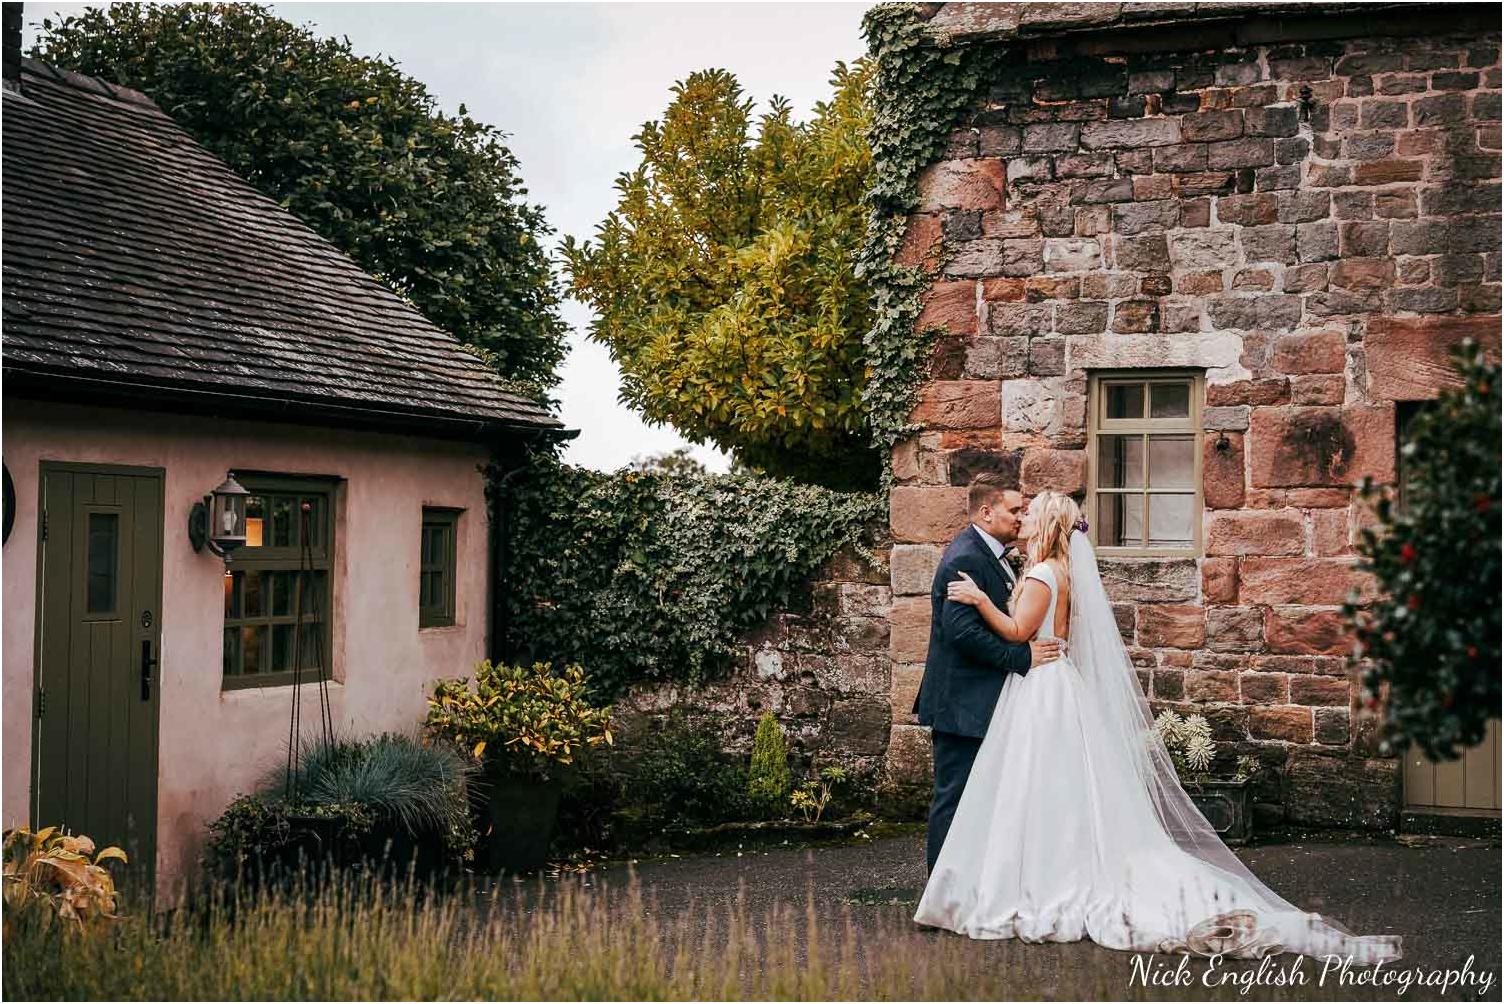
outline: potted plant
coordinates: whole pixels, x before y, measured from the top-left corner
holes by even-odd
[[[1230,845],[1242,845],[1250,839],[1252,826],[1252,781],[1263,769],[1257,758],[1245,754],[1238,757],[1231,777],[1217,778],[1210,771],[1218,746],[1212,738],[1210,724],[1203,716],[1195,714],[1182,716],[1172,710],[1165,710],[1154,721],[1154,732],[1165,745],[1177,772],[1191,799],[1223,841]]]
[[[610,708],[596,708],[585,699],[585,673],[577,664],[556,672],[548,662],[513,666],[485,661],[476,666],[474,681],[464,678],[437,681],[431,698],[425,726],[430,735],[455,743],[483,764],[482,782],[487,791],[490,836],[487,860],[493,871],[531,871],[544,865],[558,811],[562,776],[583,748],[611,742]]]

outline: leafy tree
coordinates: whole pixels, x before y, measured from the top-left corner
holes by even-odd
[[[1383,597],[1366,610],[1351,602],[1345,609],[1356,625],[1359,652],[1373,662],[1365,681],[1374,705],[1385,691],[1385,738],[1401,748],[1415,742],[1432,759],[1451,759],[1482,739],[1487,721],[1500,715],[1501,618],[1500,413],[1499,365],[1488,363],[1478,345],[1468,340],[1453,352],[1464,381],[1460,388],[1444,392],[1434,406],[1418,415],[1401,449],[1406,469],[1405,504],[1401,509],[1390,496],[1365,485],[1365,494],[1378,516],[1379,528],[1364,531],[1359,547],[1364,566],[1376,575]]]
[[[471,119],[462,105],[457,116],[445,115],[425,86],[402,72],[392,60],[356,55],[347,39],[321,38],[259,6],[226,3],[169,5],[118,4],[43,23],[43,36],[33,54],[49,63],[142,90],[200,142],[256,187],[289,209],[434,322],[477,350],[503,375],[541,388],[553,385],[565,351],[564,326],[556,311],[558,292],[541,239],[550,232],[540,209],[526,203],[516,160],[494,128]]]
[[[709,473],[705,465],[691,455],[688,447],[679,447],[674,450],[645,456],[641,455],[634,457],[628,466],[628,470],[639,473],[660,474],[672,476],[703,475]]]
[[[794,121],[788,101],[775,97],[768,112],[756,118],[734,75],[722,70],[699,71],[676,85],[662,120],[647,122],[634,139],[643,157],[638,168],[617,178],[618,203],[588,243],[566,238],[564,252],[574,291],[597,311],[591,336],[607,346],[623,371],[623,399],[653,421],[670,423],[695,442],[709,440],[768,472],[842,487],[874,482],[881,465],[865,431],[863,336],[871,322],[870,290],[852,266],[865,232],[864,196],[872,158],[866,139],[868,70],[862,62],[833,71],[834,96],[803,123]]]

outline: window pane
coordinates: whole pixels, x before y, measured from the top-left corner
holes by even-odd
[[[261,496],[252,496],[247,499],[246,518],[246,528],[247,536],[246,547],[264,547],[265,512],[266,510],[265,501]]]
[[[1141,382],[1130,384],[1105,384],[1105,417],[1109,419],[1140,419],[1144,417],[1144,386]]]
[[[243,571],[232,571],[225,574],[225,619],[231,620],[240,618],[243,604],[243,578],[245,574]]]
[[[225,675],[239,675],[241,663],[240,656],[240,629],[233,627],[228,627],[224,629],[223,656],[223,671]]]
[[[1110,488],[1131,487],[1142,487],[1144,483],[1143,437],[1139,435],[1124,436],[1120,435],[1100,435],[1098,439],[1098,487]]]
[[[1151,385],[1151,395],[1150,418],[1188,418],[1190,414],[1190,382],[1182,383],[1158,383]]]
[[[325,607],[324,571],[296,572],[302,593],[301,602],[301,609],[304,620],[319,618]]]
[[[1098,494],[1097,501],[1098,546],[1109,547],[1142,547],[1142,529],[1143,497],[1139,494]]]
[[[1149,547],[1190,547],[1193,540],[1194,495],[1172,495],[1150,494],[1149,499]]]
[[[272,626],[272,645],[270,670],[274,672],[294,669],[292,659],[294,625],[288,624],[278,624]]]
[[[248,675],[260,673],[262,664],[262,653],[266,630],[265,626],[248,626],[241,629],[241,643],[243,655],[241,663],[243,673]]]
[[[295,585],[295,578],[298,573],[289,571],[263,573],[271,597],[270,612],[272,616],[291,616],[293,612],[293,593]]]
[[[243,574],[243,603],[241,616],[247,618],[264,616],[261,575],[253,570],[238,574]]]
[[[294,542],[292,527],[293,513],[293,499],[285,496],[272,496],[271,501],[271,519],[272,523],[271,546],[278,547],[292,547]]]
[[[116,604],[118,558],[119,517],[115,514],[101,513],[89,513],[88,519],[86,611],[91,614],[106,614],[114,612]]]
[[[301,651],[301,668],[308,670],[325,665],[321,657],[323,650],[323,626],[321,622],[304,622],[299,632],[299,642],[298,647]]]
[[[1150,436],[1149,441],[1149,487],[1154,488],[1192,488],[1194,484],[1194,441],[1192,436]]]

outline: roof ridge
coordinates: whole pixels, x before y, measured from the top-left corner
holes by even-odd
[[[33,75],[118,101],[145,107],[169,119],[165,112],[147,95],[142,91],[107,82],[100,78],[61,68],[34,57],[22,56],[21,61],[21,73]]]

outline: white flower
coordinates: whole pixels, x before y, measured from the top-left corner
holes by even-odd
[[[1155,732],[1166,745],[1172,745],[1178,741],[1182,733],[1184,723],[1180,716],[1173,710],[1165,710],[1158,715],[1153,726]]]
[[[1205,717],[1199,714],[1194,714],[1186,717],[1183,724],[1182,737],[1188,745],[1193,738],[1199,738],[1210,741],[1212,733],[1210,724]]]
[[[1187,764],[1195,771],[1204,771],[1208,770],[1215,752],[1215,743],[1206,735],[1194,734],[1188,737],[1185,746],[1185,756]]]

